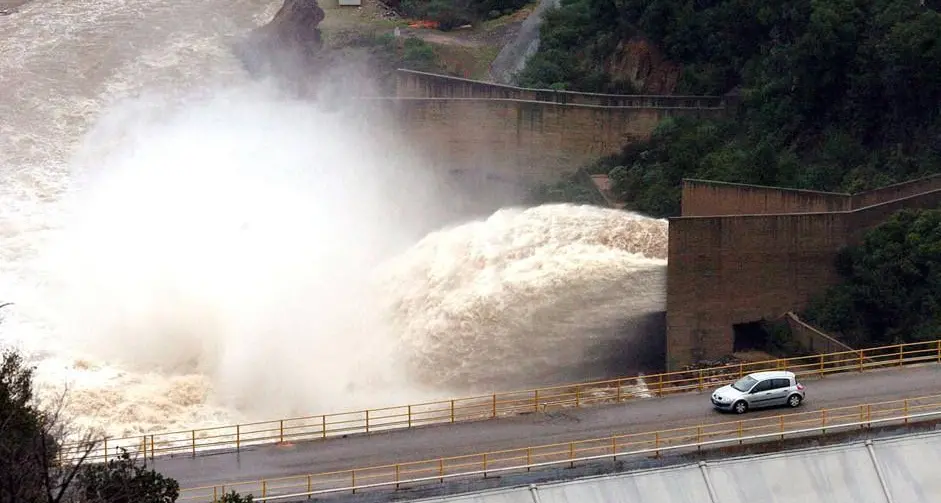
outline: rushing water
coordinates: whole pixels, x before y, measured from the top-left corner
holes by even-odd
[[[252,82],[228,49],[235,38],[273,16],[279,2],[243,0],[37,0],[0,19],[0,302],[15,302],[1,312],[0,339],[31,354],[46,397],[67,387],[68,407],[81,424],[121,435],[405,402],[456,392],[625,373],[612,367],[611,345],[644,328],[644,315],[662,310],[667,222],[612,210],[564,205],[500,210],[489,217],[429,232],[454,198],[416,156],[386,136],[389,126],[376,116],[331,112],[282,94],[263,82]]]

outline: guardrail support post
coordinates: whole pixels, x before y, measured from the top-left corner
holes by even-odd
[[[483,478],[486,479],[487,477],[487,453],[483,453]]]
[[[575,451],[574,442],[570,442],[569,445],[569,458],[570,460],[574,460],[575,456]],[[572,468],[574,468],[574,461],[571,461],[570,466]]]
[[[859,372],[863,372],[863,361],[864,363],[863,351],[859,351],[859,357],[858,368]]]
[[[263,498],[267,496],[267,482],[266,480],[262,480],[262,496]]]
[[[397,491],[400,487],[399,480],[400,482],[400,465],[396,463],[395,468],[395,483],[396,481],[395,487]]]
[[[407,414],[408,428],[412,428],[412,406],[408,404],[407,409]]]
[[[450,401],[450,422],[453,424],[455,421],[455,404],[453,399],[451,400]]]
[[[218,496],[217,491],[218,487],[217,486],[213,486],[213,503],[216,503],[218,500]]]
[[[576,386],[575,389],[575,404],[576,408],[580,407],[580,386]]]
[[[240,425],[236,425],[236,447],[238,453],[240,450]]]
[[[351,470],[351,483],[352,493],[355,494],[356,492],[356,484],[355,469]]]
[[[656,433],[655,431],[655,457],[659,458],[660,456],[660,449],[659,451],[660,443],[660,434],[658,430]]]
[[[659,376],[658,389],[658,397],[662,397],[663,395],[663,375],[662,372]]]
[[[308,494],[307,499],[311,499],[312,485],[312,475],[308,474],[310,475],[307,475],[307,490]]]
[[[279,441],[280,443],[284,443],[284,421],[282,418],[279,423]]]
[[[368,435],[369,432],[369,409],[365,410],[365,431]]]
[[[819,362],[819,372],[822,378],[825,374],[824,372],[825,366],[825,360],[823,355],[820,355]]]
[[[616,396],[616,403],[620,403],[622,398],[622,382],[619,378],[616,383],[617,387]]]
[[[539,407],[539,391],[537,388],[534,392],[534,413],[538,413]]]
[[[531,468],[529,467],[532,463],[532,451],[531,447],[527,447],[526,452],[527,460],[526,465],[527,463],[527,472],[529,472]]]
[[[826,408],[821,410],[822,416],[822,422],[821,426],[823,435],[824,434],[826,434],[826,422],[827,412]]]
[[[737,427],[737,432],[740,445],[743,445],[743,439],[742,441],[743,433],[743,421],[739,419]]]
[[[195,430],[191,430],[191,434],[192,444],[191,442],[192,448],[192,457],[195,458],[196,454],[196,437]]]
[[[899,347],[899,357],[898,362],[899,366],[903,366],[904,354],[904,344],[900,344]]]
[[[704,379],[703,374],[703,369],[699,369],[698,378],[698,391],[703,391],[704,384],[703,379]]]
[[[104,458],[104,462],[107,463],[108,459],[107,437],[105,437],[103,441]]]
[[[439,458],[439,476],[441,477],[439,480],[440,483],[443,483],[444,469],[444,462],[443,458]]]
[[[909,403],[908,399],[905,399],[903,403],[904,409],[904,413],[905,417],[904,422],[905,425],[908,425],[909,421]]]
[[[740,363],[739,366],[739,378],[743,377],[744,375],[744,363]]]
[[[937,359],[940,364],[941,362],[941,340],[940,338],[937,342]]]
[[[326,415],[322,415],[322,439],[326,439],[327,430]]]
[[[612,437],[612,451],[613,461],[617,461],[617,437]]]
[[[154,435],[152,434],[150,435],[151,455],[151,460],[154,460],[155,454],[155,442]]]
[[[492,396],[492,417],[495,418],[497,417],[497,396],[495,392]]]
[[[702,427],[701,425],[697,427],[697,450],[701,452],[702,436]]]

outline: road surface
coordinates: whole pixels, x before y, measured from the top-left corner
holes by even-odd
[[[713,411],[707,393],[694,393],[639,400],[618,404],[451,425],[439,425],[360,436],[303,442],[290,446],[257,446],[246,448],[239,453],[228,452],[191,458],[183,456],[156,458],[152,465],[158,471],[179,481],[181,489],[233,482],[372,466],[610,436],[768,416],[916,397],[941,393],[941,365],[926,364],[861,373],[834,374],[824,378],[803,381],[807,388],[807,400],[799,410],[777,409],[753,411],[743,417]]]

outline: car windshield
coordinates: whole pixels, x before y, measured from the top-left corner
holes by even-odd
[[[746,376],[732,384],[733,388],[739,391],[744,392],[748,391],[757,381],[757,380],[750,376]]]

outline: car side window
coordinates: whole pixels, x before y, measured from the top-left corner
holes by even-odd
[[[790,380],[788,379],[774,379],[774,384],[773,388],[776,389],[786,388],[790,387]]]
[[[772,389],[772,380],[764,380],[759,383],[752,389],[751,393],[766,391]]]

